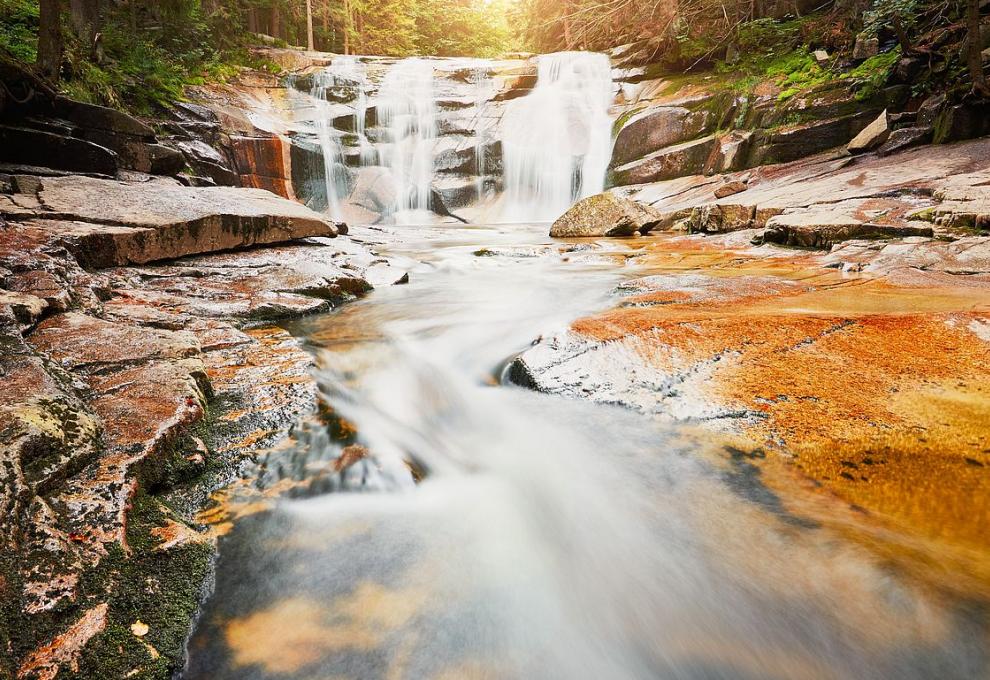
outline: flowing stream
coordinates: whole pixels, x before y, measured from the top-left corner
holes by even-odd
[[[780,510],[751,469],[718,465],[712,443],[617,408],[552,397],[497,383],[505,361],[534,339],[608,303],[607,295],[622,279],[643,273],[623,263],[621,242],[582,251],[551,244],[543,227],[400,227],[393,234],[359,228],[355,235],[411,269],[410,284],[384,288],[338,312],[292,326],[318,355],[322,393],[355,428],[372,455],[321,485],[306,485],[342,448],[319,427],[300,428],[294,450],[273,456],[264,469],[263,483],[300,490],[281,497],[273,509],[244,516],[222,541],[216,585],[192,641],[186,679],[352,679],[367,680],[741,678],[976,678],[987,673],[985,610],[955,602],[903,577],[865,550],[810,522]],[[426,474],[417,484],[405,460]]]

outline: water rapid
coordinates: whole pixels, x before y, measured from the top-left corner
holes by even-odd
[[[582,252],[548,242],[544,227],[517,226],[444,228],[406,227],[388,233],[358,229],[358,237],[412,269],[409,285],[387,287],[335,314],[307,320],[293,327],[319,357],[321,392],[358,433],[371,455],[320,486],[311,482],[339,454],[342,445],[319,427],[298,432],[296,448],[265,461],[259,484],[297,491],[264,512],[248,511],[222,543],[216,588],[192,642],[186,680],[268,680],[342,678],[401,680],[617,680],[741,678],[973,678],[986,668],[983,614],[902,578],[880,559],[814,523],[786,513],[747,465],[723,466],[707,441],[617,408],[557,398],[494,384],[504,361],[535,338],[608,303],[607,293],[626,277],[642,274],[623,265],[621,242]]]

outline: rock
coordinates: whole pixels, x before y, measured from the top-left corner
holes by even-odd
[[[384,167],[369,167],[361,169],[358,173],[354,188],[350,197],[350,202],[358,206],[384,215],[394,212],[398,202],[395,192],[395,182],[389,169]]]
[[[552,225],[549,236],[556,238],[616,236],[630,236],[637,232],[646,233],[663,223],[664,216],[651,207],[632,200],[619,197],[611,193],[603,193],[582,200],[577,203]]]
[[[913,146],[930,143],[933,135],[933,129],[930,127],[907,127],[892,131],[887,139],[877,150],[878,156],[884,156],[889,155]]]
[[[55,169],[112,176],[116,174],[120,163],[119,156],[113,151],[101,145],[82,139],[54,133],[18,127],[0,126],[0,146],[3,150],[3,161],[12,163],[31,164],[36,163],[41,159]]]
[[[81,177],[44,178],[39,196],[45,210],[38,214],[58,218],[32,220],[25,224],[49,234],[65,245],[87,266],[96,268],[132,263],[141,263],[252,245],[273,243],[311,236],[335,236],[339,230],[320,215],[298,204],[278,197],[266,191],[221,187],[193,188],[165,182],[120,182]]]
[[[765,231],[760,238],[762,242],[810,248],[829,248],[839,242],[857,238],[899,238],[917,236],[930,237],[934,234],[930,226],[910,225],[889,225],[873,224],[836,212],[816,211],[818,212],[802,212],[779,215],[768,220]]]
[[[646,156],[663,148],[678,144],[703,134],[708,126],[708,114],[703,111],[694,112],[686,108],[680,107],[663,106],[650,108],[634,116],[621,128],[614,143],[611,166],[615,167]]]
[[[830,59],[829,54],[824,50],[819,50],[813,51],[813,56],[815,60],[819,65],[823,65],[827,63]]]
[[[891,133],[889,124],[887,111],[886,110],[881,113],[879,117],[862,130],[846,147],[849,152],[854,154],[861,153],[875,149],[887,141]]]
[[[717,148],[709,165],[717,172],[723,173],[741,170],[745,168],[746,163],[754,133],[750,131],[743,131],[735,130],[719,138]]]
[[[937,118],[934,125],[934,143],[938,144],[976,138],[990,133],[990,102],[982,101],[948,106],[943,109]]]
[[[691,212],[688,223],[688,231],[694,233],[722,233],[752,228],[756,210],[754,206],[740,205],[726,205],[715,203],[710,203],[694,208]]]
[[[73,122],[82,128],[135,137],[148,141],[154,141],[155,134],[151,127],[124,112],[101,106],[72,100],[65,97],[60,97],[55,101],[55,106],[57,115]]]
[[[716,188],[714,192],[715,197],[718,199],[724,198],[747,190],[748,186],[745,182],[734,180],[725,183]]]
[[[754,140],[747,166],[751,167],[772,163],[785,163],[841,146],[847,143],[875,119],[876,113],[869,111],[837,118],[787,126],[766,134],[762,139]]]
[[[709,160],[716,148],[717,144],[714,134],[698,139],[661,149],[638,160],[619,166],[610,172],[610,183],[614,186],[620,186],[660,181],[684,176],[704,173],[709,164]]]
[[[930,127],[934,126],[939,115],[946,103],[947,99],[945,94],[937,94],[929,97],[923,101],[919,107],[917,114],[917,124],[920,126],[926,126]]]
[[[870,38],[862,36],[857,36],[854,47],[852,57],[853,61],[864,61],[878,54],[879,50],[879,39],[875,37]]]

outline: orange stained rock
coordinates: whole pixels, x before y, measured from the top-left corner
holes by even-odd
[[[628,341],[645,364],[661,371],[686,373],[704,366],[703,397],[711,403],[756,414],[741,427],[750,444],[781,453],[758,463],[764,467],[784,465],[819,486],[819,492],[854,507],[859,523],[865,518],[895,535],[913,536],[915,554],[936,555],[981,582],[983,592],[990,598],[990,308],[990,297],[983,281],[956,276],[935,277],[899,272],[895,280],[847,275],[815,267],[815,256],[804,253],[770,259],[739,252],[713,252],[703,243],[692,247],[682,239],[651,244],[642,258],[660,272],[687,273],[739,279],[739,290],[724,291],[714,299],[690,299],[674,289],[623,299],[641,306],[624,306],[571,324],[574,331],[599,341]],[[770,287],[764,294],[745,281],[756,272],[800,283],[790,288]],[[798,493],[794,475],[778,470],[765,478],[786,499]],[[826,520],[834,511],[806,507]]]

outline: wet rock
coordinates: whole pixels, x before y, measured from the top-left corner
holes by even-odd
[[[368,167],[360,170],[350,197],[350,202],[360,207],[382,214],[388,214],[394,211],[398,203],[395,193],[395,182],[389,169],[384,167]]]
[[[948,106],[940,112],[934,123],[934,143],[938,144],[974,138],[990,134],[990,102],[974,102]]]
[[[703,173],[717,145],[715,135],[710,135],[699,139],[661,149],[642,158],[617,167],[609,173],[609,181],[614,186],[620,186],[660,181],[690,175]]]
[[[654,209],[646,205],[608,193],[604,193],[581,200],[551,226],[550,236],[556,238],[618,236],[630,236],[637,232],[646,233],[659,226],[664,222],[664,216]]]
[[[88,267],[104,267],[174,258],[185,255],[288,240],[310,236],[334,236],[338,228],[313,211],[264,191],[221,187],[193,188],[170,183],[106,181],[83,177],[44,178],[39,195],[43,208],[38,217],[52,216],[59,219],[28,220],[25,226],[45,233],[74,253]]]
[[[885,143],[890,136],[891,132],[887,111],[886,110],[881,113],[879,117],[867,126],[855,137],[848,143],[846,148],[849,152],[854,154],[869,151],[874,149]]]
[[[766,229],[761,237],[762,242],[810,248],[829,248],[842,241],[860,238],[897,238],[919,236],[930,237],[934,234],[930,226],[917,224],[897,225],[873,224],[837,212],[807,212],[781,215],[772,218],[767,222]]]
[[[707,131],[709,115],[704,111],[692,111],[683,107],[660,106],[650,108],[630,118],[618,133],[614,145],[611,166],[618,166],[648,155],[663,148],[681,143],[699,136]]]
[[[120,165],[119,156],[108,148],[86,140],[50,132],[18,127],[0,126],[0,145],[4,150],[4,161],[13,163],[32,164],[43,158],[45,163],[57,169],[62,170],[92,173],[109,176],[115,175]]]

